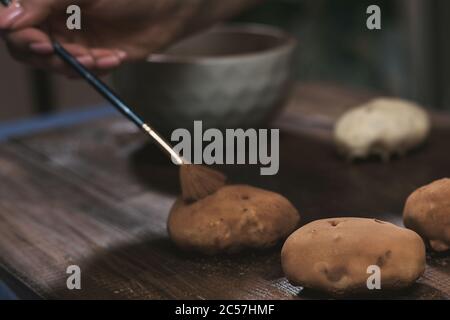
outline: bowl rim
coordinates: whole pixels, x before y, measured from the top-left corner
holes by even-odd
[[[266,49],[254,52],[229,54],[209,56],[208,55],[190,56],[186,56],[178,54],[153,53],[149,55],[145,61],[155,63],[203,63],[224,61],[235,60],[245,58],[252,58],[292,50],[297,46],[297,40],[291,35],[280,28],[274,26],[254,23],[227,23],[225,24],[220,24],[194,35],[200,35],[204,33],[232,33],[239,32],[243,34],[250,34],[269,36],[283,40],[281,44],[270,47]]]

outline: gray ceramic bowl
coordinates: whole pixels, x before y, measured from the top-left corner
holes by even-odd
[[[153,54],[146,61],[128,64],[121,68],[115,73],[114,82],[119,93],[146,121],[164,134],[168,134],[176,128],[192,128],[193,120],[202,120],[204,128],[213,127],[221,129],[228,128],[262,127],[283,103],[289,87],[291,58],[296,42],[293,38],[276,28],[258,25],[240,24],[216,27],[206,32],[184,40],[171,47],[163,54]]]

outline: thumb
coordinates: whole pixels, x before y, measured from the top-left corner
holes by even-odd
[[[17,0],[3,0],[2,3],[10,4],[6,7],[2,5],[0,9],[0,29],[5,30],[16,30],[36,26],[42,23],[50,15],[52,0],[25,0],[21,1]]]

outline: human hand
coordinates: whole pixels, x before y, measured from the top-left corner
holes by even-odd
[[[227,17],[259,0],[228,0],[225,5],[223,0],[66,0],[13,0],[11,5],[7,8],[0,7],[0,31],[12,55],[17,59],[35,67],[50,69],[67,74],[74,75],[71,71],[53,52],[50,37],[58,41],[87,68],[98,73],[103,73],[111,70],[127,60],[144,59],[151,53],[166,46],[176,39],[201,27]],[[66,10],[69,5],[78,5],[81,9],[82,30],[69,30],[66,26],[67,15]]]

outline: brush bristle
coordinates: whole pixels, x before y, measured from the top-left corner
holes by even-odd
[[[217,171],[201,165],[187,164],[180,165],[180,180],[183,200],[188,201],[197,201],[213,193],[223,186],[225,185],[226,179],[225,175]]]

